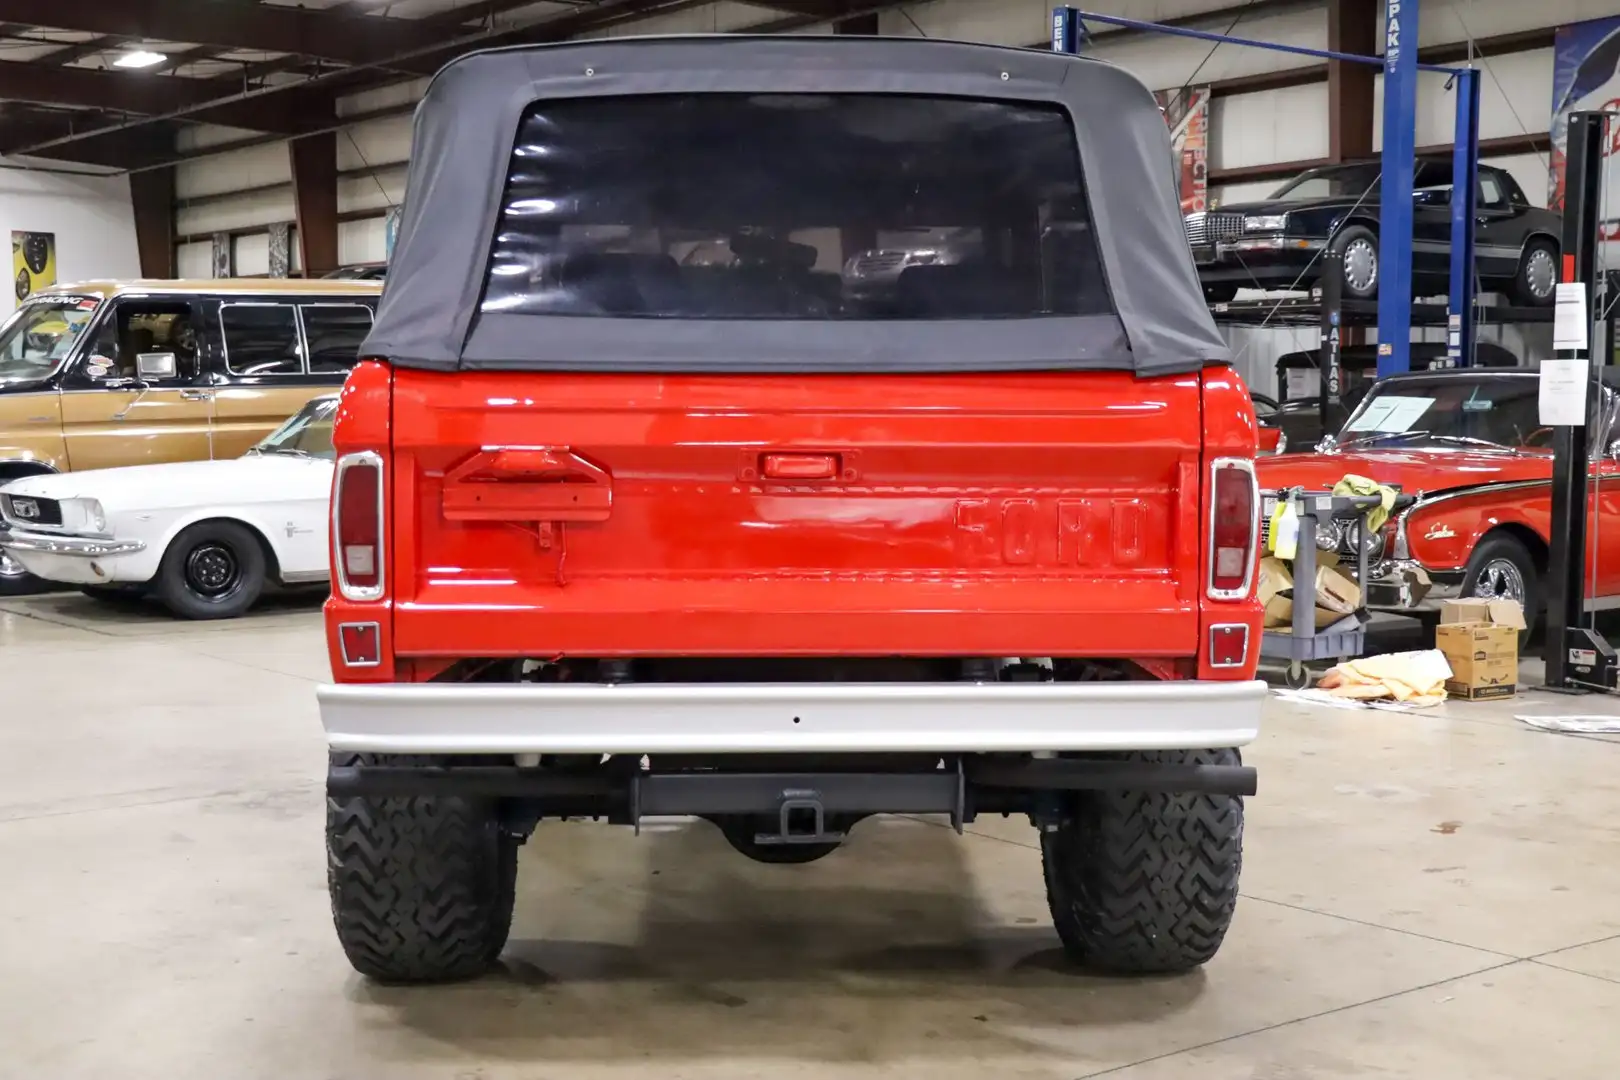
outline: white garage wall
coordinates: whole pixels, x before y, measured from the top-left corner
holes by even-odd
[[[1329,98],[1326,83],[1222,97],[1211,101],[1211,130],[1210,167],[1220,169],[1326,157],[1329,151],[1326,122]]]
[[[1532,133],[1543,134],[1550,129],[1553,73],[1553,49],[1545,48],[1480,59],[1474,64],[1480,72],[1480,136],[1481,140]],[[1455,94],[1446,87],[1448,76],[1442,72],[1419,72],[1416,144],[1421,146],[1452,142],[1455,129]],[[1381,72],[1375,79],[1375,116],[1382,117],[1383,79]],[[1374,132],[1374,149],[1382,149],[1381,124]]]
[[[1612,0],[1537,0],[1533,3],[1516,0],[1420,0],[1421,19],[1418,41],[1423,45],[1482,38],[1573,23],[1620,14],[1620,7]]]
[[[177,248],[176,259],[176,272],[178,277],[197,279],[212,277],[212,244],[206,241],[180,244]]]
[[[386,260],[386,233],[385,218],[375,217],[339,223],[338,254],[340,264],[378,263]]]
[[[0,161],[0,234],[8,238],[12,230],[54,233],[56,240],[57,280],[64,283],[89,279],[139,278],[140,267],[127,177],[81,176],[30,170]],[[4,312],[13,310],[16,303],[13,289],[5,288]]]

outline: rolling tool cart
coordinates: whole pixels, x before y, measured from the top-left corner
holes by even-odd
[[[1360,656],[1365,648],[1365,606],[1319,630],[1316,626],[1317,539],[1319,535],[1348,536],[1357,554],[1355,581],[1364,588],[1368,569],[1367,512],[1382,504],[1379,495],[1343,496],[1292,489],[1265,498],[1262,513],[1268,521],[1280,501],[1290,501],[1299,520],[1297,551],[1293,566],[1294,594],[1291,629],[1263,629],[1260,657],[1288,661],[1286,684],[1293,689],[1305,688],[1311,679],[1306,663],[1331,659],[1335,662]]]

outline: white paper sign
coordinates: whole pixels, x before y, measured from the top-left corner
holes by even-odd
[[[1318,370],[1305,368],[1295,369],[1286,369],[1286,396],[1290,401],[1319,395],[1321,382]]]
[[[1547,359],[1542,361],[1540,368],[1539,407],[1539,423],[1549,426],[1584,426],[1586,419],[1586,383],[1591,371],[1588,361],[1583,359]]]
[[[1382,433],[1400,433],[1409,430],[1429,409],[1434,403],[1435,398],[1418,396],[1386,394],[1377,396],[1368,403],[1365,411],[1346,429],[1352,431],[1368,431]]]
[[[1585,285],[1578,283],[1559,283],[1556,287],[1554,330],[1554,350],[1587,350],[1589,341],[1590,319],[1587,310]],[[1552,423],[1543,417],[1543,423]]]

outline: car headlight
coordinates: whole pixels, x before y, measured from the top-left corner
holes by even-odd
[[[89,498],[73,498],[62,501],[63,525],[70,532],[104,534],[108,531],[104,509],[97,499]]]
[[[1272,232],[1285,230],[1288,216],[1284,215],[1270,215],[1246,216],[1243,220],[1244,230],[1248,232]]]

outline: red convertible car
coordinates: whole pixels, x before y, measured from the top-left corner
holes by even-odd
[[[1266,492],[1299,487],[1326,491],[1347,473],[1366,476],[1418,498],[1369,539],[1370,570],[1364,590],[1370,608],[1425,617],[1437,613],[1442,600],[1461,596],[1510,597],[1521,602],[1532,625],[1542,611],[1550,534],[1552,431],[1538,421],[1539,374],[1532,369],[1462,369],[1397,375],[1375,385],[1322,452],[1287,454],[1257,461],[1260,487]],[[1600,421],[1589,434],[1592,471],[1587,553],[1589,609],[1620,607],[1620,369],[1604,369]],[[1346,549],[1351,539],[1338,534],[1318,541]]]

